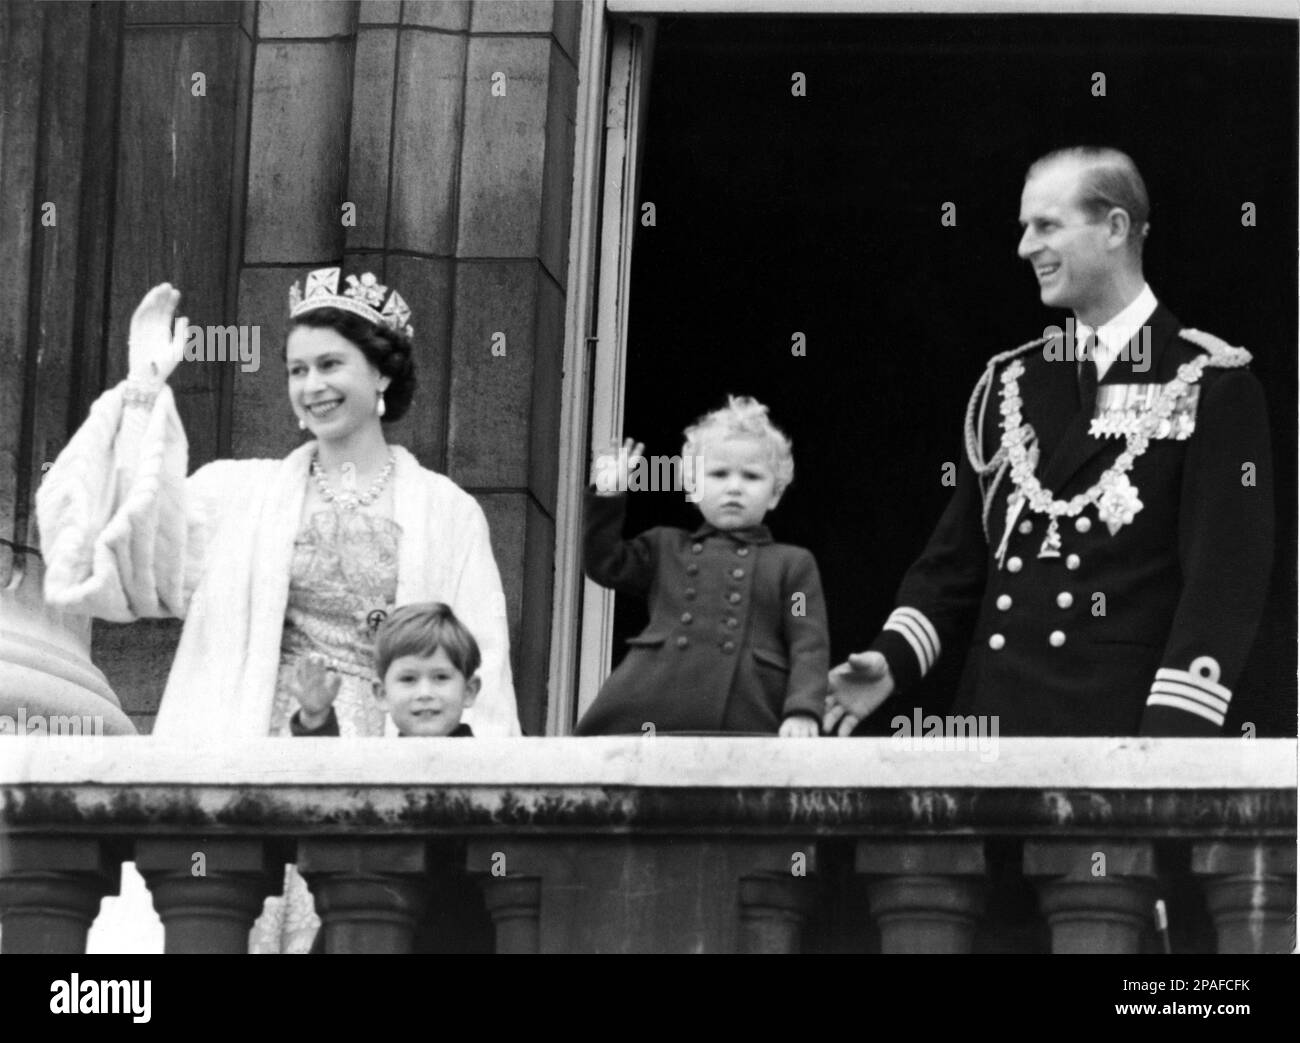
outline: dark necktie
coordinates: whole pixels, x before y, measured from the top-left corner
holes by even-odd
[[[1078,364],[1078,383],[1080,402],[1080,409],[1090,416],[1094,411],[1097,393],[1098,381],[1097,365],[1094,360],[1095,350],[1095,334],[1090,334],[1086,341]]]

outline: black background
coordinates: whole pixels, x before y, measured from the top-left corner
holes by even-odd
[[[679,453],[683,427],[733,393],[756,395],[795,442],[796,482],[769,521],[778,539],[812,549],[826,585],[835,660],[865,646],[890,611],[901,574],[921,550],[951,493],[940,481],[943,463],[958,460],[966,400],[988,357],[1036,337],[1066,314],[1042,307],[1030,267],[1017,257],[1019,196],[1028,163],[1056,146],[1111,144],[1134,156],[1153,200],[1144,271],[1157,295],[1183,322],[1249,348],[1269,399],[1277,471],[1278,553],[1267,616],[1224,734],[1251,720],[1262,734],[1295,735],[1297,213],[1296,24],[1255,20],[1156,17],[848,16],[807,18],[663,18],[656,43],[640,199],[655,203],[657,225],[637,228],[633,256],[625,433],[647,442],[647,454]],[[632,496],[628,533],[661,523],[694,527],[699,519],[678,493]],[[960,673],[961,655],[950,655],[907,703],[941,710]],[[617,635],[621,639],[644,625],[644,607],[620,598]],[[794,331],[807,334],[807,358],[790,355]],[[790,94],[794,71],[807,75],[807,97]],[[956,203],[956,227],[940,225],[943,203]],[[1257,205],[1257,227],[1242,226],[1244,202]],[[1095,72],[1105,73],[1106,97],[1091,93]],[[867,728],[887,732],[888,704]]]

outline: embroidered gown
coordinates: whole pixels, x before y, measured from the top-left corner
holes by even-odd
[[[374,612],[391,610],[396,599],[398,554],[401,530],[395,521],[366,513],[324,509],[311,516],[295,540],[277,686],[271,715],[270,735],[289,736],[289,721],[298,708],[289,685],[298,660],[313,653],[325,656],[341,675],[340,689],[334,705],[341,737],[383,736],[385,719],[373,692],[372,622],[378,624]],[[286,866],[284,895],[269,897],[250,935],[251,953],[308,953],[320,924],[310,892],[293,865]]]

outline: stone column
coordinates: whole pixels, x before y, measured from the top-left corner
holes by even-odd
[[[387,838],[358,839],[312,838],[299,843],[298,869],[310,884],[323,925],[326,952],[341,954],[372,953],[411,953],[416,925],[427,904],[429,861],[425,841]]]
[[[102,896],[117,893],[120,881],[120,863],[107,855],[100,841],[88,838],[19,836],[8,835],[0,844],[0,954],[84,954],[88,930],[98,913]]]
[[[546,670],[550,642],[563,350],[577,83],[576,52],[581,5],[572,2],[474,3],[464,49],[463,104],[454,211],[448,215],[455,260],[446,379],[446,474],[475,493],[488,519],[505,590],[521,725],[528,734],[541,734],[545,728]],[[390,246],[437,255],[437,242],[421,242],[420,229],[393,209]],[[427,178],[428,154],[414,151],[393,172],[395,206],[415,177]],[[408,21],[419,5],[406,4],[402,12]]]
[[[982,840],[921,839],[917,840],[860,840],[856,847],[855,870],[873,877],[869,887],[870,908],[881,934],[881,953],[969,953],[985,895],[985,861]]]
[[[800,952],[803,926],[812,903],[811,884],[809,877],[795,877],[789,874],[768,873],[741,878],[739,897],[741,911],[740,948],[742,952],[752,954],[792,954]]]
[[[543,878],[547,864],[546,848],[535,844],[503,844],[500,839],[472,840],[467,847],[465,864],[469,872],[478,878],[494,925],[496,953],[535,954],[541,952],[541,921]]]
[[[481,880],[487,906],[494,923],[496,952],[500,954],[537,954],[540,950],[540,918],[542,883],[538,877],[494,877],[489,875]]]
[[[0,224],[0,253],[7,259],[9,272],[0,283],[0,563],[0,733],[43,734],[74,725],[93,734],[132,734],[136,731],[102,673],[89,661],[90,620],[45,607],[34,502],[45,470],[63,448],[70,423],[79,422],[98,387],[87,387],[89,374],[98,369],[103,277],[112,186],[107,164],[88,158],[114,152],[115,144],[106,131],[118,99],[117,58],[121,34],[121,6],[13,4],[0,8],[0,93],[6,113],[0,123],[0,192],[9,208]]]
[[[1293,841],[1218,841],[1193,845],[1192,872],[1203,879],[1207,903],[1216,928],[1219,953],[1291,953],[1296,946],[1296,848]]]
[[[807,895],[815,888],[816,845],[802,838],[715,836],[617,836],[595,833],[528,838],[502,837],[472,840],[468,845],[466,866],[480,877],[497,927],[498,952],[578,953],[796,951]]]
[[[249,931],[267,895],[279,892],[283,878],[283,864],[273,865],[261,841],[245,839],[145,839],[136,843],[135,863],[152,891],[154,904],[164,924],[166,953],[248,953]]]
[[[1037,883],[1042,911],[1050,926],[1053,953],[1140,953],[1143,937],[1152,924],[1154,899],[1154,852],[1150,842],[1069,840],[1026,840],[1024,852],[1024,872]]]

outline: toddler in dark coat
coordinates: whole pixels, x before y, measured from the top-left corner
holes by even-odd
[[[686,482],[704,520],[694,532],[668,527],[653,528],[628,541],[622,539],[629,474],[643,463],[643,444],[626,441],[623,452],[598,459],[586,503],[584,563],[587,574],[601,586],[649,600],[650,621],[577,725],[578,735],[689,731],[756,732],[808,738],[819,735],[829,668],[829,640],[823,592],[815,560],[807,549],[774,542],[762,519],[778,502],[794,475],[790,440],[769,422],[766,407],[747,397],[731,397],[726,407],[709,414],[687,430],[683,461]]]

